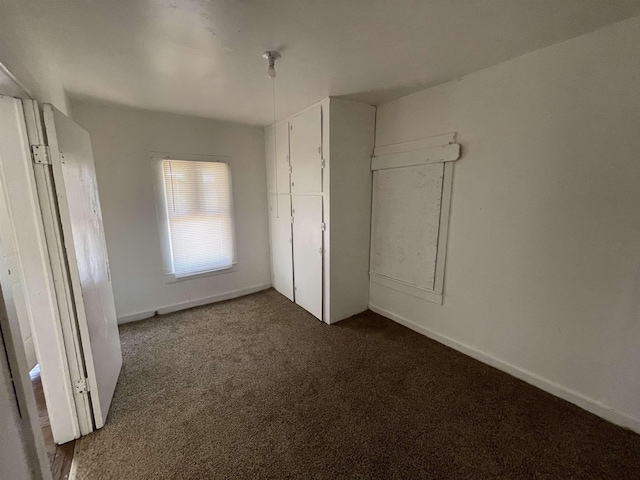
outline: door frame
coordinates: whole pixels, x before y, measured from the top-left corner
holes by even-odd
[[[56,443],[64,443],[79,437],[80,433],[76,403],[74,397],[74,386],[70,375],[67,351],[60,318],[58,301],[39,201],[29,137],[36,138],[33,134],[35,124],[31,122],[27,125],[27,117],[22,100],[11,97],[0,97],[4,114],[2,130],[8,133],[4,142],[5,154],[0,161],[0,223],[3,254],[7,266],[9,283],[6,287],[11,294],[10,298],[19,316],[27,315],[31,324],[37,358],[41,366],[43,388],[53,435]],[[30,110],[38,105],[31,100],[23,100]]]
[[[51,151],[48,155],[48,163],[32,162],[48,253],[58,307],[59,321],[64,341],[69,376],[73,386],[73,393],[79,431],[78,437],[93,432],[95,428],[91,404],[87,390],[82,384],[87,377],[72,289],[67,256],[65,252],[64,239],[57,200],[51,161]],[[30,147],[47,145],[40,107],[35,100],[22,99]]]

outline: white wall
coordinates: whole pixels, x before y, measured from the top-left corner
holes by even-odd
[[[150,316],[154,311],[212,301],[220,296],[236,295],[269,287],[270,278],[264,138],[262,129],[229,123],[162,113],[157,113],[80,100],[71,102],[75,121],[90,132],[93,147],[99,191],[111,268],[116,307],[120,321]],[[150,155],[151,151],[176,153],[230,156],[235,210],[238,266],[238,271],[168,284],[164,280]]]
[[[0,94],[22,98],[32,98],[44,103],[51,103],[66,114],[70,114],[70,110],[68,98],[62,84],[53,69],[30,50],[26,48],[26,44],[13,37],[7,35],[8,31],[4,27],[5,23],[0,14]]]
[[[455,167],[444,303],[441,307],[372,283],[371,307],[414,328],[612,420],[640,430],[640,186],[640,16],[383,105],[378,108],[376,147],[457,130],[464,151]]]

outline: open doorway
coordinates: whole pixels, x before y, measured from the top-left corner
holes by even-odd
[[[64,480],[68,479],[72,464],[75,446],[75,440],[59,445],[55,442],[52,431],[42,382],[40,365],[36,364],[29,373],[34,392],[39,421],[53,480]]]
[[[74,447],[74,440],[103,427],[121,366],[120,346],[89,135],[62,113],[47,104],[42,108],[33,100],[0,96],[0,131],[3,141],[0,145],[0,255],[8,265],[0,274],[6,297],[15,307],[14,344],[24,358],[25,389],[33,390],[35,401],[32,408],[37,417],[33,428],[42,432],[54,479],[65,478],[69,473]]]

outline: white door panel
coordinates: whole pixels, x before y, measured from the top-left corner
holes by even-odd
[[[41,369],[43,389],[46,397],[48,414],[54,440],[58,443],[69,442],[80,435],[71,379],[69,373],[63,334],[61,328],[53,280],[37,192],[25,118],[25,113],[20,100],[0,95],[0,188],[0,250],[8,269],[5,273],[9,277],[10,288],[3,287],[5,302],[14,304],[23,337],[27,341],[32,340]],[[28,363],[33,364],[33,352],[32,357]],[[24,332],[29,327],[30,335]],[[26,349],[32,348],[25,344]]]
[[[295,302],[322,321],[323,277],[323,234],[322,230],[323,214],[323,198],[319,195],[293,195],[293,251],[295,294]]]
[[[288,121],[277,125],[276,130],[276,181],[277,189],[275,193],[286,194],[290,193],[289,155],[289,128]]]
[[[291,197],[288,195],[271,195],[270,204],[271,244],[272,266],[272,279],[273,287],[292,301],[294,300],[293,279],[292,238],[291,211]]]
[[[95,422],[97,428],[103,427],[118,378],[122,362],[116,315],[94,165],[89,134],[52,106],[44,105],[45,122],[51,153],[55,184],[78,319],[78,323],[86,365]]]
[[[318,105],[290,119],[290,160],[292,169],[291,176],[291,193],[322,193],[322,106]]]
[[[276,126],[275,131],[275,137],[273,128],[267,131],[265,135],[265,143],[267,166],[267,176],[268,192],[271,194],[288,194],[290,190],[289,161],[289,138],[288,123],[284,122]]]
[[[277,193],[276,187],[275,166],[275,136],[273,127],[265,131],[265,152],[266,164],[268,194]]]

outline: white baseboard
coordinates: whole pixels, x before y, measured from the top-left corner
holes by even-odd
[[[497,358],[489,354],[438,333],[432,331],[405,318],[370,303],[369,309],[413,330],[475,359],[496,368],[573,404],[613,423],[640,433],[640,419],[629,416],[582,394]]]
[[[149,310],[151,311],[146,311],[120,317],[118,317],[117,322],[119,324],[129,323],[153,317],[157,311],[153,311]]]
[[[200,306],[236,298],[254,293],[267,289],[271,287],[271,283],[266,283],[242,289],[235,290],[212,296],[204,298],[162,307],[153,310],[145,311],[123,316],[118,318],[118,324],[122,324],[150,318],[157,314],[161,315]]]

